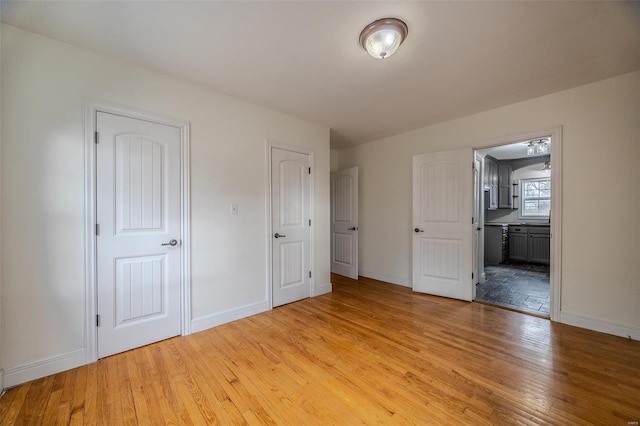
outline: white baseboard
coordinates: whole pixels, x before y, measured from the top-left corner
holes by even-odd
[[[240,319],[264,312],[270,309],[268,301],[263,301],[237,308],[230,309],[222,312],[208,315],[195,319],[191,321],[191,332],[193,333],[201,331],[220,325]]]
[[[86,356],[85,349],[78,349],[78,350],[37,361],[13,367],[7,368],[4,377],[4,385],[8,388],[33,380],[81,366],[86,364]]]
[[[320,285],[315,287],[314,290],[314,294],[311,296],[313,297],[332,292],[332,285],[333,284],[329,283],[328,284]]]
[[[630,338],[634,340],[640,340],[640,327],[629,326],[593,318],[565,312],[560,312],[560,322],[569,325],[575,326],[592,330],[626,338]]]
[[[381,274],[361,269],[360,268],[358,272],[360,276],[371,278],[377,280],[408,287],[412,287],[411,279],[402,278],[398,277]]]
[[[0,369],[0,399],[5,392],[4,377],[4,369]]]

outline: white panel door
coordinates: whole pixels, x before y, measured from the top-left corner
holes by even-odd
[[[413,287],[415,291],[464,300],[472,300],[472,249],[474,226],[472,222],[473,206],[473,154],[471,149],[413,156]]]
[[[358,279],[358,167],[347,169],[331,173],[331,272],[354,279]]]
[[[309,155],[280,149],[272,148],[271,165],[272,249],[272,294],[274,307],[310,297],[310,182]]]
[[[98,141],[97,148],[97,223],[99,227],[97,238],[97,284],[99,325],[98,330],[98,357],[100,358],[171,337],[180,334],[181,244],[181,134],[179,128],[106,113],[97,112]]]

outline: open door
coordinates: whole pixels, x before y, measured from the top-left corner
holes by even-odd
[[[331,272],[354,279],[358,279],[358,168],[354,167],[332,173],[331,178]]]
[[[473,171],[474,157],[471,149],[466,149],[413,156],[413,290],[435,295],[471,301],[473,285],[472,277],[474,224],[472,219],[473,211]]]

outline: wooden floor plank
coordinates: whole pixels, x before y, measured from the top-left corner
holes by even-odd
[[[33,381],[29,391],[25,398],[18,417],[23,419],[23,424],[41,424],[44,414],[44,410],[48,403],[51,396],[51,389],[55,376],[50,376]],[[12,419],[6,419],[10,421]]]
[[[19,418],[18,414],[21,410],[27,395],[33,382],[30,382],[17,387],[7,390],[6,394],[0,400],[0,412],[4,413],[0,420],[0,424],[11,424],[17,418]]]
[[[111,357],[83,367],[38,380],[8,390],[0,402],[0,424],[261,424],[519,424],[528,425],[603,424],[631,424],[640,420],[640,342],[568,326],[494,307],[413,293],[411,289],[365,278],[354,280],[333,276],[333,292],[188,336],[171,339]]]
[[[134,390],[135,400],[138,424],[161,425],[166,423],[159,409],[159,402],[153,386],[153,380],[149,371],[153,366],[148,364],[145,357],[146,347],[127,352],[127,356],[130,361],[129,370],[129,379],[132,383]]]
[[[120,403],[122,410],[122,425],[137,425],[137,415],[133,390],[132,387],[132,382],[129,378],[128,362],[129,358],[126,352],[117,356],[118,391],[120,398]]]
[[[184,361],[179,355],[176,345],[176,339],[173,339],[159,352],[163,357],[171,382],[175,384],[176,394],[182,403],[192,422],[196,424],[220,424],[213,411],[209,408],[211,404],[193,378],[190,372],[186,367]]]
[[[228,395],[218,382],[218,377],[212,376],[206,365],[199,345],[191,345],[193,339],[183,339],[174,347],[177,351],[177,356],[182,362],[185,373],[188,377],[189,386],[192,390],[194,400],[198,405],[202,415],[206,420],[208,424],[241,424],[243,420],[242,414],[236,405],[231,402]]]

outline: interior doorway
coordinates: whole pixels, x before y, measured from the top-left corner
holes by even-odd
[[[478,237],[474,245],[478,261],[478,274],[474,284],[474,301],[490,304],[546,318],[555,318],[559,313],[559,281],[560,193],[560,187],[559,159],[553,155],[559,152],[560,134],[559,129],[550,133],[542,132],[476,150],[475,157],[481,164],[480,183],[475,183],[476,210],[480,216],[478,222]]]

